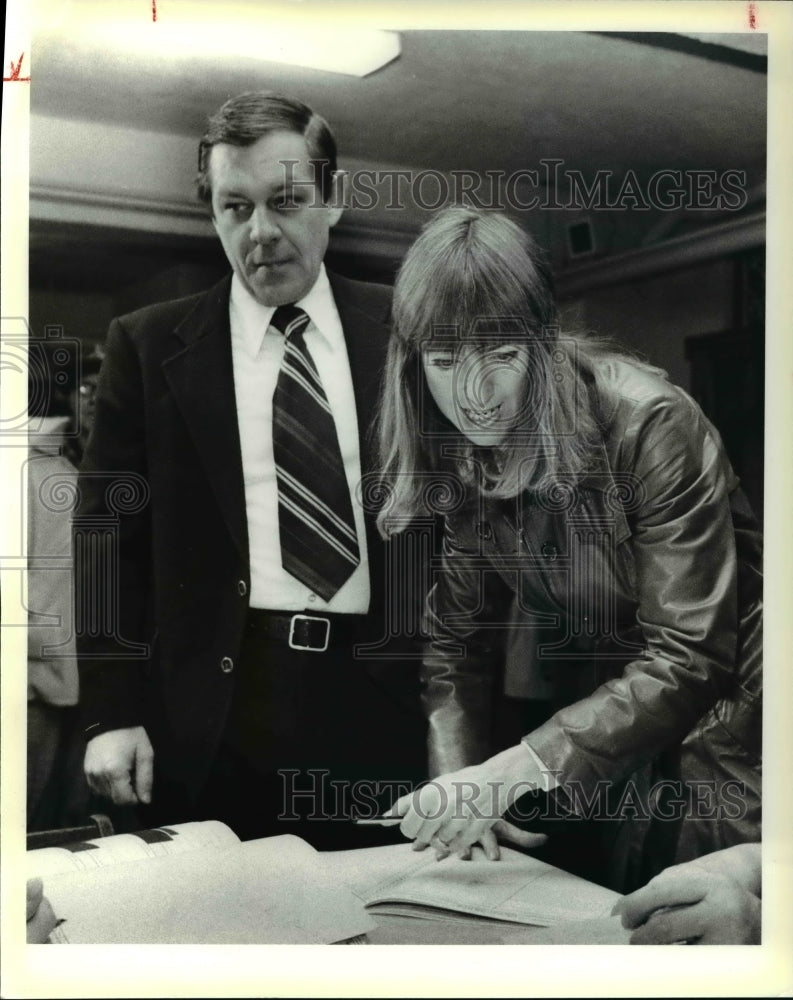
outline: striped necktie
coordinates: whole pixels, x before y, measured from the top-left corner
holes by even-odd
[[[273,399],[273,445],[278,491],[281,556],[284,569],[326,600],[330,600],[361,562],[351,500],[333,416],[315,364],[305,344],[304,335],[310,317],[292,304],[278,307],[271,320],[271,325],[285,335],[285,349]]]

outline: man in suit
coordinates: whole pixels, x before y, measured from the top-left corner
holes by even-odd
[[[351,813],[375,813],[417,774],[423,754],[423,734],[408,671],[392,660],[366,658],[388,632],[384,597],[394,573],[365,504],[360,479],[374,468],[367,436],[376,406],[387,337],[391,290],[327,273],[323,263],[331,228],[341,215],[335,143],[326,122],[302,103],[265,92],[233,97],[212,117],[200,144],[198,187],[234,273],[204,294],[148,307],[112,322],[97,396],[94,430],[84,458],[76,542],[78,550],[78,641],[87,745],[85,768],[91,789],[121,804],[151,804],[147,822],[224,818],[243,838],[298,831],[319,846],[353,846]]]

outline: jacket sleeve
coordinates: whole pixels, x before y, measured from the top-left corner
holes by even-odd
[[[696,405],[682,392],[636,403],[616,453],[618,470],[634,472],[643,494],[630,540],[636,572],[637,621],[644,636],[644,653],[628,664],[621,676],[602,685],[590,696],[560,711],[524,740],[550,770],[560,772],[560,779],[590,789],[599,780],[620,780],[664,749],[682,740],[699,718],[732,688],[736,673],[738,621],[737,560],[729,497],[737,483],[717,435]]]
[[[145,441],[144,396],[140,362],[131,339],[121,322],[115,319],[110,327],[97,392],[94,424],[81,467],[79,482],[81,500],[74,520],[76,631],[81,690],[81,710],[88,739],[104,731],[143,724],[142,679],[148,656],[147,596],[150,592],[150,533]]]
[[[482,761],[489,755],[492,718],[493,685],[501,655],[495,628],[483,629],[481,624],[496,621],[494,608],[509,608],[510,596],[482,557],[460,548],[452,525],[447,520],[444,531],[440,571],[427,599],[425,633],[432,637],[426,648],[422,666],[422,702],[428,722],[428,764],[431,777]]]

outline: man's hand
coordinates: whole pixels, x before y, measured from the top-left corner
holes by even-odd
[[[654,878],[644,887],[626,896],[618,902],[613,911],[621,916],[623,926],[634,931],[630,939],[630,944],[668,944],[684,941],[697,944],[751,944],[760,942],[761,906],[759,897],[747,889],[744,878],[731,876],[714,864],[702,865],[705,858],[668,868]]]
[[[153,779],[153,750],[144,727],[136,727],[108,731],[95,737],[88,742],[85,756],[84,767],[88,785],[94,792],[112,800],[116,805],[127,805],[141,803],[150,804]]]
[[[415,850],[431,845],[440,859],[454,853],[469,858],[472,845],[480,842],[490,860],[497,860],[499,856],[497,837],[524,846],[539,846],[546,838],[521,831],[500,818],[520,795],[536,787],[542,778],[524,745],[517,745],[480,764],[436,778],[416,791],[398,799],[386,815],[403,817],[400,829],[405,836],[416,841]]]
[[[753,895],[761,897],[761,844],[757,842],[736,845],[704,855],[689,864],[710,873],[728,876]]]

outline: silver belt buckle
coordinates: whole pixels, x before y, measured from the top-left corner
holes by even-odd
[[[327,650],[329,642],[331,620],[323,617],[317,617],[300,614],[294,614],[290,622],[290,627],[288,641],[289,647],[296,650],[322,652]],[[294,637],[295,625],[298,620],[305,621],[314,621],[323,623],[325,626],[325,634],[324,645],[320,646],[312,645],[300,645],[294,641]]]

